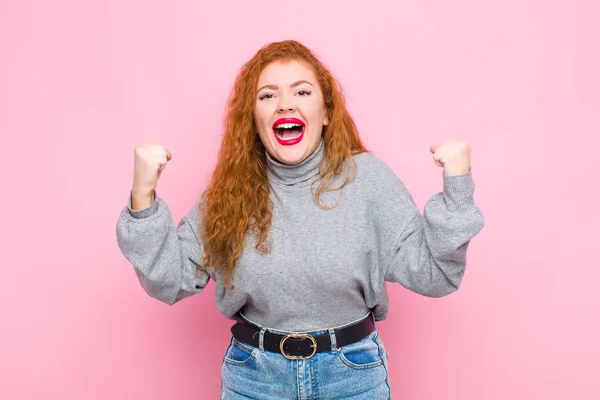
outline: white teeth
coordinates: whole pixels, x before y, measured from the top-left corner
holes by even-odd
[[[302,125],[301,124],[291,123],[284,123],[282,124],[276,125],[275,128],[279,129],[283,128],[288,129],[295,127],[302,127]]]

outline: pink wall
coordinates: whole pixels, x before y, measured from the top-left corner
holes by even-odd
[[[160,191],[178,220],[201,192],[214,165],[224,104],[237,70],[264,43],[289,38],[299,39],[316,51],[342,82],[350,107],[367,145],[393,168],[408,186],[421,210],[426,200],[441,187],[441,171],[432,161],[428,146],[447,139],[468,140],[471,144],[477,201],[486,216],[486,228],[471,242],[467,272],[460,290],[447,298],[428,299],[391,285],[391,308],[388,320],[378,325],[390,354],[390,372],[395,399],[530,399],[599,398],[598,361],[600,262],[592,249],[598,239],[598,163],[600,143],[600,31],[596,23],[600,8],[595,1],[404,1],[361,2],[306,0],[301,2],[259,1],[42,1],[4,0],[0,4],[0,130],[2,137],[2,327],[0,331],[0,399],[217,399],[221,358],[227,344],[230,324],[215,309],[213,283],[206,291],[171,308],[146,296],[116,244],[114,226],[132,182],[133,146],[142,141],[161,141],[174,155],[160,182]]]

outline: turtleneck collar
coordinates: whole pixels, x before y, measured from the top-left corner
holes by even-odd
[[[271,157],[266,150],[267,170],[268,177],[272,182],[276,182],[287,186],[296,185],[300,183],[310,184],[311,183],[310,179],[318,174],[319,166],[324,156],[325,151],[323,138],[313,153],[309,155],[306,159],[297,164],[291,165],[285,164]]]

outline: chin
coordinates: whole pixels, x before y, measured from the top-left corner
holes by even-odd
[[[281,162],[290,165],[297,164],[304,160],[308,155],[305,151],[299,150],[283,149],[279,149],[276,153],[276,159]],[[307,149],[302,149],[305,150]]]
[[[291,146],[283,146],[279,144],[275,144],[273,151],[277,160],[283,163],[291,165],[299,163],[310,156],[311,153],[318,147],[318,143],[314,146],[314,150],[311,151],[310,144],[303,141],[295,145]]]

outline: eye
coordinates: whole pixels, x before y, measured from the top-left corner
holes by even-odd
[[[273,98],[274,95],[271,93],[267,93],[260,95],[258,99],[261,100],[265,99],[265,98],[269,99]]]
[[[301,90],[297,92],[298,94],[302,96],[306,96],[311,94],[311,92],[307,90]]]

